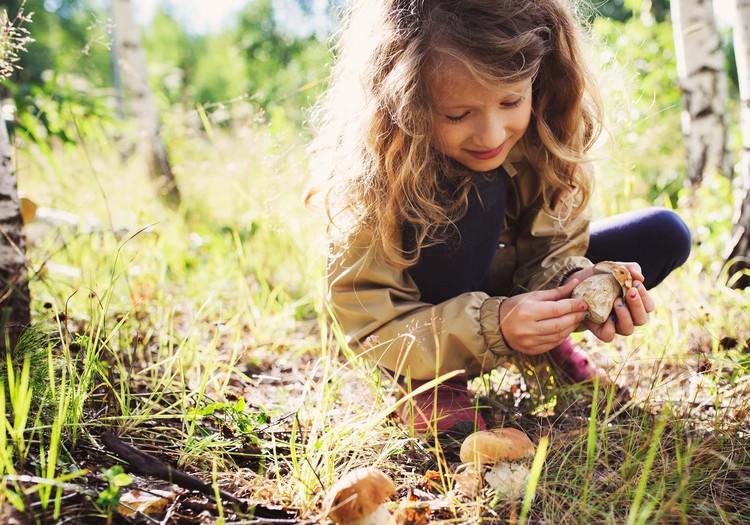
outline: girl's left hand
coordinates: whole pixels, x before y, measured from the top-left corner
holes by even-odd
[[[640,266],[636,263],[619,263],[629,268],[633,281],[633,286],[627,290],[624,297],[618,297],[615,301],[613,307],[613,313],[605,323],[598,325],[588,321],[584,321],[584,325],[598,338],[605,342],[611,342],[617,334],[627,336],[632,335],[636,327],[646,324],[649,318],[649,313],[655,309],[655,303],[643,284],[644,279]]]

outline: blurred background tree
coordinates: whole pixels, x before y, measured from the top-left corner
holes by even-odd
[[[221,123],[224,108],[240,101],[248,101],[269,120],[273,119],[298,126],[305,118],[305,108],[309,107],[320,91],[328,63],[327,34],[314,34],[309,21],[299,20],[284,24],[279,21],[279,3],[268,0],[249,0],[229,25],[219,31],[205,34],[190,32],[180,22],[174,7],[163,3],[142,31],[150,72],[150,80],[162,109],[178,106],[187,109],[203,106],[218,111],[215,121]],[[99,133],[101,129],[90,130],[84,122],[76,131],[70,120],[71,114],[100,117],[99,127],[108,125],[114,116],[112,64],[110,58],[111,27],[106,5],[100,0],[26,0],[26,10],[36,12],[32,31],[36,40],[19,64],[20,68],[5,87],[5,96],[13,96],[18,111],[17,130],[32,142],[44,142],[46,137],[55,136],[65,141],[76,141],[75,133]],[[1,0],[0,7],[14,13],[24,0]],[[302,0],[294,2],[302,16],[311,16],[309,2]],[[63,111],[62,105],[79,110]]]
[[[177,22],[173,9],[162,5],[145,31],[144,42],[153,72],[153,82],[161,89],[162,101],[168,105],[179,103],[186,107],[198,105],[214,108],[241,100],[249,101],[268,118],[287,119],[298,125],[305,120],[305,111],[320,93],[329,61],[327,36],[313,33],[309,20],[298,20],[296,24],[283,24],[279,15],[279,3],[271,0],[252,0],[245,5],[226,28],[218,33],[192,34]],[[300,13],[309,13],[309,7],[302,1]]]
[[[306,122],[309,109],[324,86],[330,60],[329,41],[344,1],[292,0],[247,0],[212,31],[197,31],[186,22],[186,3],[162,0],[152,16],[143,18],[141,27],[152,89],[165,123],[164,137],[168,144],[185,130],[209,135],[211,125],[236,130],[248,122],[267,122],[271,133],[298,137],[301,144],[310,132]],[[681,102],[668,0],[610,0],[594,3],[588,15],[594,29],[596,57],[602,68],[612,147],[599,183],[599,191],[607,193],[608,208],[600,213],[612,213],[655,203],[676,208],[689,191],[686,176],[686,151],[681,136]],[[123,132],[117,119],[109,52],[110,35],[106,0],[27,0],[27,9],[37,12],[32,32],[37,41],[30,48],[7,90],[17,101],[16,131],[43,150],[53,141],[107,143]],[[730,155],[740,149],[736,121],[738,96],[730,30],[724,25],[722,35],[729,74]],[[714,226],[698,225],[695,229],[697,237],[709,239]],[[11,9],[18,7],[20,0],[0,2]],[[624,177],[626,184],[614,183]]]
[[[161,117],[151,85],[145,54],[141,41],[141,31],[136,23],[134,5],[130,0],[110,0],[110,11],[113,22],[111,54],[119,114],[135,120],[136,126],[135,141],[147,168],[158,195],[164,204],[176,210],[181,205],[181,195],[172,170],[168,149],[162,133]]]
[[[0,119],[0,204],[0,228],[2,235],[0,235],[0,356],[3,357],[14,348],[21,333],[30,323],[30,299],[27,274],[26,243],[20,201],[17,192],[16,174],[13,168],[13,151],[7,132],[5,118]],[[31,19],[20,6],[14,13],[10,14],[6,11],[0,11],[0,86],[13,72],[31,41],[27,26]]]

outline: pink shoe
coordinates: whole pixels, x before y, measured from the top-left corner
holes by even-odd
[[[478,430],[486,430],[486,424],[469,392],[466,376],[457,376],[413,397],[401,410],[400,417],[401,423],[413,429],[418,433],[425,433],[435,431],[439,433],[446,432],[453,435],[460,434],[468,435]],[[412,392],[428,381],[411,380],[411,387]]]
[[[563,383],[573,384],[592,380],[598,377],[601,383],[609,382],[609,380],[604,372],[591,363],[589,356],[583,351],[575,348],[570,337],[565,342],[552,349],[548,354],[551,363],[554,371],[559,373],[558,377]]]

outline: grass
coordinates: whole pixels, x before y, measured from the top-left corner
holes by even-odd
[[[85,142],[37,155],[32,146],[19,152],[17,169],[21,191],[41,205],[74,212],[84,222],[72,229],[31,225],[29,253],[34,314],[41,331],[29,345],[21,345],[4,369],[6,387],[0,390],[0,517],[22,514],[33,521],[136,523],[123,515],[115,499],[138,488],[164,488],[174,494],[166,509],[140,522],[192,523],[248,520],[231,508],[151,479],[114,477],[111,468],[123,462],[101,445],[101,432],[114,429],[128,442],[234,495],[294,511],[301,521],[316,522],[326,488],[351,469],[374,465],[393,476],[399,491],[389,508],[404,507],[415,523],[741,523],[750,521],[750,453],[748,449],[750,390],[749,293],[717,286],[721,248],[727,243],[731,213],[726,204],[732,188],[720,178],[708,180],[695,199],[702,206],[690,207],[688,193],[681,211],[700,241],[690,262],[654,291],[659,307],[648,326],[629,338],[605,346],[582,334],[577,338],[627,391],[605,386],[574,389],[520,374],[511,365],[474,382],[474,387],[491,402],[495,424],[523,428],[541,448],[533,469],[535,489],[518,502],[496,501],[490,490],[468,499],[454,491],[455,453],[394,423],[395,391],[370,365],[355,358],[328,312],[324,296],[325,242],[321,220],[302,207],[301,194],[306,181],[305,154],[299,138],[272,136],[262,124],[242,121],[232,130],[212,129],[209,135],[192,132],[173,114],[173,163],[186,202],[177,214],[161,207],[135,158],[122,163],[112,146]],[[600,194],[595,204],[599,215],[640,203],[610,202]]]

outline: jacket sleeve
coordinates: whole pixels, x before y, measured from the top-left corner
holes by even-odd
[[[541,195],[538,195],[520,217],[519,228],[516,245],[517,265],[513,281],[513,293],[555,288],[570,274],[593,265],[584,255],[589,247],[589,214],[587,210],[576,217],[557,218],[544,210]]]
[[[407,271],[399,270],[389,265],[379,256],[369,233],[364,231],[342,248],[333,244],[328,266],[328,299],[334,314],[346,335],[347,342],[360,354],[397,374],[406,375],[407,371],[415,379],[430,379],[450,371],[464,369],[467,373],[474,374],[494,368],[506,361],[510,353],[500,332],[498,318],[499,309],[504,297],[491,297],[482,292],[466,293],[436,305],[420,302],[420,293]]]

